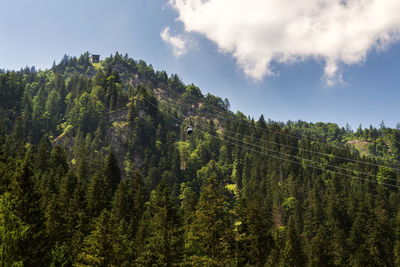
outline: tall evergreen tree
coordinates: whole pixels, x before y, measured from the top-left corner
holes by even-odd
[[[20,245],[25,239],[28,233],[29,228],[15,213],[14,205],[14,201],[10,194],[6,192],[6,194],[0,196],[0,265],[5,267],[6,266],[23,266],[23,262],[25,258],[25,256],[21,250]]]
[[[29,231],[19,245],[22,252],[25,258],[24,264],[28,266],[37,266],[43,264],[45,258],[46,248],[46,237],[43,230],[43,214],[40,208],[40,197],[35,188],[33,173],[29,164],[25,161],[21,161],[15,172],[12,183],[11,191],[15,204],[15,215],[20,218],[23,224],[29,227]]]
[[[139,265],[152,266],[150,265],[163,266],[173,266],[181,261],[183,245],[182,240],[182,234],[179,217],[171,193],[170,189],[165,179],[164,178],[152,193],[149,206],[141,226],[143,231],[145,226],[147,234],[141,242],[144,246],[139,249],[139,257],[137,261]]]
[[[200,195],[200,199],[192,223],[189,227],[189,232],[185,246],[187,249],[186,263],[193,265],[210,265],[215,266],[228,264],[232,261],[231,249],[233,238],[232,226],[229,212],[226,208],[227,200],[225,188],[221,184],[222,177],[218,177],[221,173],[220,167],[216,162],[212,161],[198,173],[204,182]]]
[[[283,257],[282,266],[305,266],[305,262],[304,253],[303,253],[299,234],[297,234],[295,227],[295,223],[293,217],[291,216],[290,215],[288,224],[286,228],[286,240],[285,247],[283,253]],[[324,262],[322,265],[314,265],[317,266],[323,266]]]
[[[82,249],[78,256],[77,261],[75,265],[80,266],[117,266],[120,262],[121,251],[123,251],[123,238],[121,238],[121,233],[118,226],[111,219],[109,211],[103,210],[98,218],[95,219],[94,228],[86,238],[85,238]]]
[[[107,158],[106,161],[104,171],[104,176],[107,180],[107,183],[109,186],[108,190],[111,191],[108,193],[110,198],[111,199],[121,180],[121,173],[118,164],[117,159],[116,159],[114,154],[110,153]]]

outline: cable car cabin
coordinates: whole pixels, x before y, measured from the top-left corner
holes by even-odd
[[[91,55],[90,58],[91,63],[99,63],[100,59],[100,55]]]
[[[190,125],[187,129],[187,134],[191,134],[193,131],[193,127],[191,126]]]

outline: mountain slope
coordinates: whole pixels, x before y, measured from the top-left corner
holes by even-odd
[[[21,227],[11,228],[3,222],[2,226],[16,238],[7,240],[6,265],[23,261],[28,266],[40,262],[44,265],[70,265],[133,266],[141,265],[236,266],[371,265],[393,266],[399,263],[399,190],[400,131],[383,126],[379,129],[359,129],[355,132],[330,123],[282,122],[266,121],[263,116],[256,121],[239,112],[235,114],[229,110],[229,101],[209,94],[204,96],[197,86],[183,84],[177,75],[168,76],[164,71],[154,71],[151,65],[116,54],[94,65],[90,63],[89,53],[76,58],[66,56],[49,70],[39,71],[27,68],[17,72],[8,71],[0,74],[0,162],[1,216],[5,216]],[[193,125],[194,132],[187,135],[186,128]],[[25,234],[17,229],[24,227],[31,229]],[[363,151],[358,151],[361,142]]]

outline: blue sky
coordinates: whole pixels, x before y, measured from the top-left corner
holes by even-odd
[[[225,51],[211,38],[200,32],[186,32],[183,20],[177,20],[180,11],[160,0],[121,0],[117,1],[89,0],[51,0],[14,0],[0,2],[0,22],[2,26],[0,48],[0,68],[18,69],[27,65],[42,68],[50,68],[54,60],[59,61],[64,54],[78,56],[86,51],[99,54],[105,58],[116,51],[150,63],[157,69],[178,74],[184,82],[197,84],[202,90],[229,99],[233,110],[239,110],[256,118],[262,113],[268,118],[281,121],[294,120],[334,122],[342,126],[348,123],[355,129],[361,124],[365,127],[371,125],[378,126],[383,119],[387,126],[394,127],[400,120],[400,109],[398,103],[400,99],[400,42],[394,42],[383,51],[369,50],[366,58],[356,64],[339,64],[343,81],[329,87],[324,80],[324,59],[312,57],[291,63],[272,61],[270,67],[276,74],[271,76],[267,75],[258,80],[246,74],[237,63],[237,59],[229,51]],[[160,34],[166,27],[170,27],[170,33],[190,39],[190,45],[185,54],[179,57],[175,56],[171,47],[161,39]]]

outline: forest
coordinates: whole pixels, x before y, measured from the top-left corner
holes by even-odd
[[[386,127],[383,120],[379,128],[360,126],[355,130],[332,123],[309,123],[302,121],[278,122],[261,116],[257,119],[230,110],[229,100],[203,93],[195,84],[184,84],[178,75],[155,70],[149,63],[116,53],[94,64],[88,52],[78,57],[65,56],[49,69],[43,70],[27,67],[18,71],[0,70],[0,266],[400,266],[400,124],[395,128]],[[186,133],[188,126],[193,128],[193,134]]]

